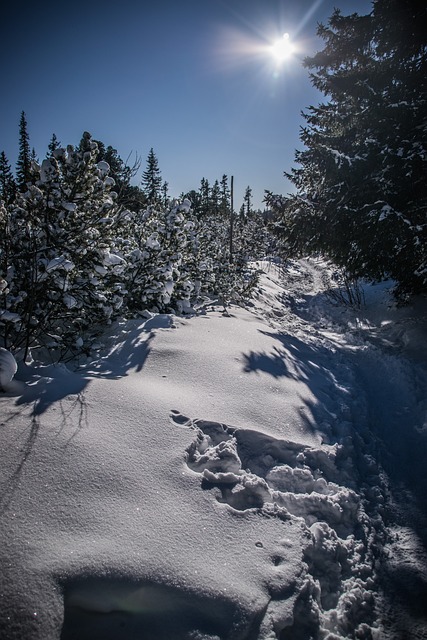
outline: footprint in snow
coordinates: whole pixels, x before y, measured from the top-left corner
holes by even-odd
[[[187,450],[187,465],[193,471],[201,474],[203,489],[219,488],[218,500],[239,511],[250,509],[261,509],[267,505],[272,505],[292,515],[303,518],[308,526],[319,521],[324,521],[341,535],[349,535],[357,523],[359,497],[352,489],[340,484],[340,466],[344,464],[343,448],[338,445],[315,448],[291,441],[276,438],[255,430],[234,427],[221,423],[198,419],[192,420],[173,410],[170,417],[174,425],[194,429],[195,438]]]
[[[173,425],[194,430],[194,439],[186,451],[186,463],[191,471],[200,474],[202,489],[213,490],[216,500],[237,512],[254,511],[265,517],[275,517],[280,521],[289,521],[296,518],[305,522],[311,542],[303,552],[309,576],[296,603],[294,613],[295,623],[282,638],[304,637],[300,633],[304,621],[310,620],[310,633],[316,634],[322,628],[339,633],[352,633],[360,624],[366,631],[375,620],[375,607],[372,589],[377,558],[377,524],[371,523],[364,509],[364,503],[348,477],[352,468],[351,453],[344,445],[324,445],[318,448],[274,437],[256,430],[235,427],[222,423],[185,417],[177,411],[171,411],[170,418]]]

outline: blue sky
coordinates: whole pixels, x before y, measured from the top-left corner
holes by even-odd
[[[235,205],[239,209],[246,185],[252,187],[255,207],[262,207],[264,188],[279,193],[288,193],[292,187],[282,175],[292,167],[295,149],[300,147],[299,128],[303,122],[300,112],[311,104],[317,104],[322,97],[311,86],[307,71],[301,65],[302,58],[322,48],[322,42],[316,37],[316,23],[327,21],[335,5],[345,14],[370,12],[371,1],[361,0],[181,0],[61,1],[46,0],[32,3],[14,2],[3,9],[0,29],[3,57],[0,73],[0,145],[14,168],[18,151],[18,128],[21,110],[26,112],[31,143],[40,158],[44,158],[51,135],[55,133],[63,145],[78,143],[84,130],[116,148],[123,159],[136,152],[142,159],[142,172],[150,147],[154,148],[164,180],[168,180],[171,196],[199,187],[202,176],[211,182],[225,174],[234,175]],[[269,46],[286,32],[297,49],[292,57],[279,66],[269,52]]]

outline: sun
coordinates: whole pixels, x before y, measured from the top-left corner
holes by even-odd
[[[272,55],[278,63],[280,63],[290,58],[296,49],[290,41],[289,34],[285,33],[282,37],[271,46],[270,50]]]

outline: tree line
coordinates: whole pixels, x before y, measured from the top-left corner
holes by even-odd
[[[45,159],[40,163],[30,147],[25,114],[21,114],[19,134],[19,153],[15,177],[3,152],[0,158],[0,337],[4,346],[25,356],[31,348],[47,349],[54,358],[71,358],[82,352],[90,354],[101,333],[118,317],[136,317],[152,312],[191,312],[195,303],[217,297],[223,305],[246,297],[256,282],[256,273],[247,262],[260,257],[272,242],[262,217],[248,206],[246,215],[235,215],[231,208],[227,175],[211,186],[203,178],[199,191],[181,195],[179,199],[169,198],[167,184],[162,179],[156,155],[151,148],[140,188],[130,184],[140,159],[130,166],[122,160],[116,150],[84,133],[78,145],[62,147],[54,134],[50,142]],[[231,254],[230,231],[232,227],[233,233]]]

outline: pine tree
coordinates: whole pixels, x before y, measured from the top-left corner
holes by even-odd
[[[162,195],[161,191],[162,187],[162,180],[157,158],[154,152],[153,148],[151,148],[147,158],[147,166],[142,175],[142,189],[147,199],[148,204],[153,205],[157,204],[161,202]]]
[[[9,224],[10,245],[8,265],[8,284],[10,291],[7,298],[8,316],[19,320],[11,326],[4,324],[4,334],[11,345],[26,351],[34,344],[55,350],[62,357],[87,347],[94,338],[117,313],[123,302],[123,293],[119,277],[125,261],[112,251],[117,209],[111,187],[114,181],[108,179],[108,163],[96,162],[97,146],[86,132],[78,148],[56,149],[53,157],[45,159],[38,171],[36,184],[29,184],[26,191],[19,194],[10,209]]]
[[[296,160],[300,167],[287,174],[297,188],[296,195],[282,199],[269,194],[269,200],[282,214],[278,229],[291,254],[323,252],[348,271],[352,277],[367,277],[372,279],[393,278],[398,282],[397,293],[402,295],[427,290],[427,248],[426,189],[424,160],[427,149],[427,36],[421,26],[427,20],[427,8],[412,0],[375,0],[372,14],[343,16],[336,9],[326,27],[320,24],[318,33],[325,42],[324,49],[313,57],[306,59],[305,64],[311,71],[312,84],[329,98],[327,102],[309,108],[305,116],[307,124],[300,135],[306,149],[296,153]]]
[[[200,199],[199,209],[196,213],[198,217],[202,217],[208,215],[210,211],[210,185],[208,180],[204,176],[201,180],[199,189]]]
[[[5,154],[3,150],[0,154],[0,199],[3,200],[6,205],[8,205],[12,203],[15,197],[16,191],[16,185],[11,169],[11,167]]]
[[[50,141],[48,147],[48,151],[46,155],[47,158],[52,157],[53,157],[56,150],[60,148],[60,143],[55,133],[53,133]]]
[[[27,184],[31,179],[31,153],[29,141],[28,127],[24,110],[23,112],[22,110],[19,127],[19,153],[16,168],[16,178],[19,190],[23,192],[26,188]]]
[[[249,185],[248,187],[247,185],[244,196],[244,201],[243,205],[244,215],[248,218],[252,211],[252,190]]]
[[[167,181],[164,181],[162,187],[162,203],[165,208],[168,204],[168,193],[169,185]]]

